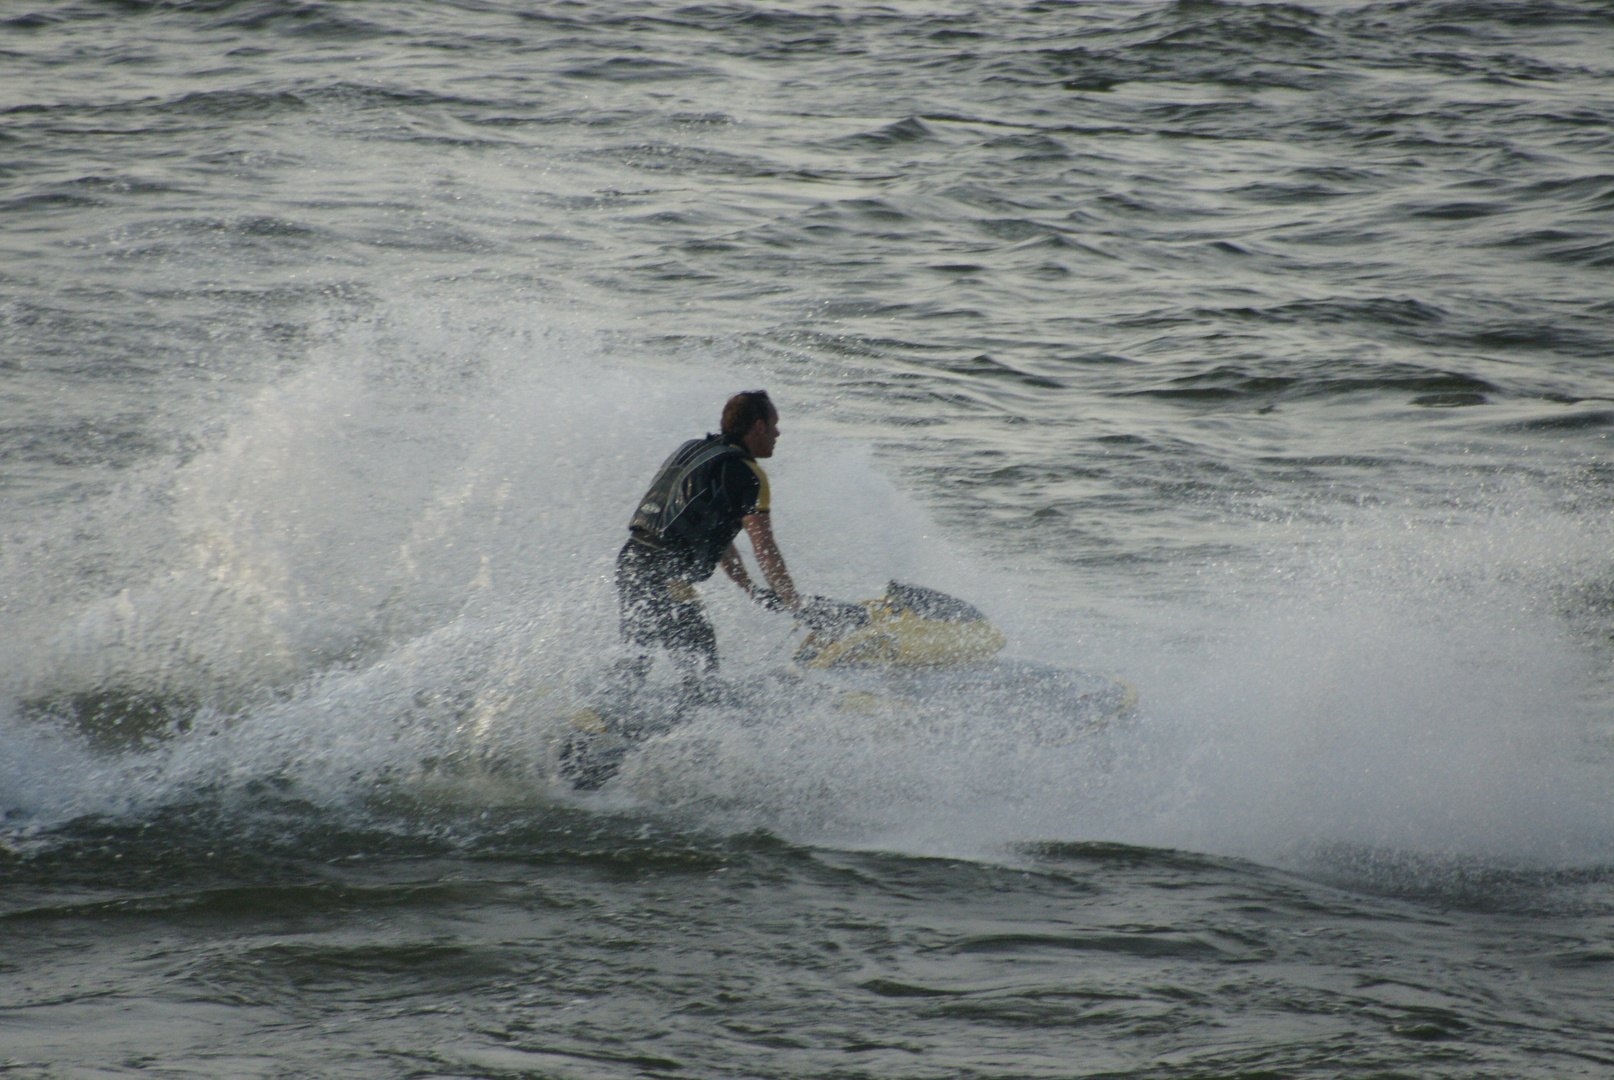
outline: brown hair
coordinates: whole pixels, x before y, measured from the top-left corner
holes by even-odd
[[[722,412],[721,431],[725,438],[733,440],[743,438],[759,420],[766,421],[778,414],[765,389],[738,393],[729,399]]]

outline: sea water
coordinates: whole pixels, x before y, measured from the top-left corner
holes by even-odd
[[[1614,1059],[1608,1002],[1614,947],[1613,365],[1614,147],[1607,108],[1614,16],[1607,2],[683,4],[657,1],[15,0],[0,25],[0,1069],[6,1076],[475,1077],[1604,1077]],[[1016,659],[1110,676],[1138,689],[1137,709],[1096,733],[1049,739],[1026,709],[915,718],[782,692],[749,713],[714,707],[630,757],[612,785],[578,794],[553,771],[555,745],[617,653],[612,563],[634,501],[671,448],[711,429],[728,394],[761,385],[780,405],[782,436],[769,469],[779,545],[803,590],[858,601],[901,579],[961,596],[993,617]],[[795,639],[789,619],[750,607],[720,578],[702,587],[730,681],[751,685],[784,667]]]

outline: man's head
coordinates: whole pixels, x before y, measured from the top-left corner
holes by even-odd
[[[779,433],[777,412],[764,390],[736,393],[725,405],[722,416],[722,434],[728,440],[741,443],[754,458],[766,458],[771,456]]]

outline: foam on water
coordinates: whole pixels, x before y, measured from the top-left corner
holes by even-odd
[[[765,717],[714,709],[634,757],[608,792],[580,797],[553,779],[553,749],[579,692],[616,653],[611,565],[626,510],[668,448],[706,429],[726,392],[760,378],[738,364],[697,374],[636,358],[632,371],[614,364],[604,338],[586,328],[399,313],[332,343],[299,375],[258,395],[205,453],[136,475],[111,498],[67,517],[64,531],[6,583],[20,613],[7,646],[11,701],[0,757],[0,800],[14,829],[36,831],[85,814],[137,815],[200,794],[277,790],[335,812],[402,793],[413,799],[631,806],[721,829],[768,828],[797,840],[993,858],[1028,842],[1114,840],[1291,861],[1340,845],[1564,864],[1607,859],[1614,844],[1614,811],[1604,793],[1609,764],[1586,717],[1590,657],[1570,633],[1553,599],[1601,565],[1594,532],[1529,492],[1508,493],[1512,508],[1458,516],[1441,528],[1370,510],[1339,526],[1268,526],[1263,556],[1207,583],[1204,600],[1130,635],[1074,624],[1057,584],[998,569],[950,544],[886,473],[866,431],[850,432],[780,387],[785,437],[771,467],[780,539],[800,584],[812,591],[861,599],[896,577],[958,593],[985,608],[1010,632],[1012,653],[1115,673],[1140,685],[1144,708],[1107,732],[1057,745],[1024,737],[1024,718],[964,714],[930,726],[848,713],[783,692]],[[788,627],[719,583],[707,589],[731,679],[781,663]],[[157,715],[125,738],[96,727],[133,722],[134,702]],[[428,363],[401,361],[397,339]]]
[[[1593,714],[1587,709],[1593,658],[1578,648],[1541,589],[1545,575],[1568,572],[1592,552],[1590,535],[1567,537],[1559,551],[1501,551],[1496,521],[1410,531],[1392,515],[1374,513],[1290,562],[1284,588],[1234,608],[1201,662],[1156,665],[1146,677],[1161,735],[1173,748],[1164,771],[1172,783],[1148,827],[1181,846],[1256,855],[1334,844],[1559,861],[1607,858],[1614,822],[1606,795],[1607,760],[1595,760]]]

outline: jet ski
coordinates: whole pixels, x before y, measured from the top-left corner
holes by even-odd
[[[740,723],[756,723],[783,704],[823,704],[871,723],[907,728],[989,716],[1005,736],[1048,746],[1071,742],[1131,712],[1137,700],[1134,688],[1108,677],[998,656],[1007,644],[1004,634],[971,604],[933,589],[892,581],[881,597],[859,603],[811,596],[797,612],[799,639],[789,664],[742,685],[715,679],[654,687],[630,678],[607,680],[589,695],[589,705],[574,709],[556,754],[559,774],[577,790],[597,790],[615,776],[627,755],[655,738],[665,737],[697,715],[731,709]]]

